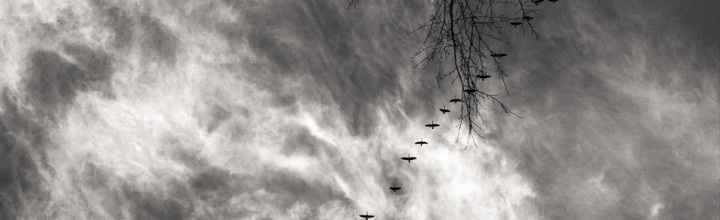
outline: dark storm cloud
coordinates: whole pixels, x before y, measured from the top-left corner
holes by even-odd
[[[497,129],[490,137],[500,139],[499,146],[519,161],[520,170],[532,180],[538,196],[534,199],[539,210],[546,219],[634,219],[651,217],[655,208],[660,219],[713,219],[720,208],[720,187],[716,175],[705,170],[718,164],[715,158],[705,153],[718,143],[711,136],[719,132],[716,114],[717,100],[710,100],[702,95],[715,93],[720,85],[717,74],[718,42],[717,24],[701,18],[713,16],[711,10],[700,8],[717,8],[717,4],[705,5],[698,2],[657,2],[637,3],[613,1],[595,3],[569,2],[545,6],[538,20],[544,40],[536,41],[518,38],[513,53],[518,57],[507,65],[511,72],[509,105],[522,111],[526,119],[516,119],[496,116],[491,119]],[[654,97],[665,101],[664,106],[650,104]],[[659,120],[651,115],[658,111],[663,115]],[[688,130],[673,128],[689,124]],[[663,88],[647,92],[641,88]]]

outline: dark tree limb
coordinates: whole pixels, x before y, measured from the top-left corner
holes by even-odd
[[[412,57],[421,59],[415,66],[426,66],[432,62],[437,62],[442,69],[443,60],[450,60],[451,71],[438,71],[437,81],[449,79],[454,86],[458,82],[460,86],[455,87],[462,95],[462,104],[460,112],[458,130],[458,138],[463,125],[467,128],[468,140],[475,142],[474,136],[483,137],[478,130],[482,121],[480,114],[483,104],[488,102],[498,104],[505,113],[519,117],[506,106],[496,95],[492,95],[483,90],[482,85],[478,80],[483,80],[491,75],[497,76],[502,83],[506,93],[509,94],[505,80],[508,76],[502,66],[500,59],[506,55],[501,54],[496,46],[509,44],[503,37],[502,29],[521,25],[524,34],[527,27],[532,36],[540,38],[531,20],[537,11],[531,0],[436,0],[429,20],[417,29],[425,31],[425,37],[419,48]],[[348,7],[356,7],[359,0],[350,0]]]

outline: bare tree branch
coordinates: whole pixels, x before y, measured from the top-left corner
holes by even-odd
[[[437,62],[442,70],[443,60],[450,60],[451,70],[446,72],[440,70],[437,77],[438,82],[450,78],[453,85],[458,81],[460,86],[456,87],[461,94],[462,104],[459,117],[458,138],[463,125],[467,128],[468,144],[471,139],[475,143],[474,136],[482,137],[478,131],[480,127],[476,120],[482,123],[480,112],[484,102],[497,103],[505,113],[519,117],[506,106],[496,95],[492,95],[483,90],[484,80],[494,75],[498,77],[502,83],[506,93],[509,94],[505,81],[508,76],[502,67],[501,58],[508,55],[500,52],[496,45],[506,45],[510,44],[503,37],[503,28],[520,26],[525,34],[526,27],[530,34],[540,38],[532,22],[536,5],[541,1],[521,0],[435,0],[433,12],[429,20],[417,29],[425,31],[425,37],[418,50],[414,53],[413,58],[421,58],[415,66],[426,66],[432,62]],[[357,6],[359,0],[350,0],[348,7]]]

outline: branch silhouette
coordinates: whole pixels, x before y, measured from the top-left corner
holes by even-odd
[[[524,35],[527,31],[538,40],[539,35],[532,21],[537,11],[537,5],[543,0],[435,0],[432,14],[426,23],[418,27],[416,31],[425,31],[425,37],[419,48],[412,56],[420,60],[414,67],[422,66],[426,67],[432,62],[438,63],[441,69],[445,60],[449,60],[451,69],[445,72],[440,70],[435,78],[439,81],[450,79],[453,85],[459,84],[456,88],[461,94],[462,105],[460,110],[457,142],[464,125],[468,133],[468,144],[470,139],[475,143],[475,136],[481,137],[478,122],[483,123],[479,111],[486,107],[482,104],[489,102],[498,104],[505,113],[519,117],[495,95],[483,90],[483,82],[492,76],[498,77],[502,83],[506,93],[509,95],[505,79],[507,75],[500,60],[508,54],[501,53],[495,46],[511,44],[504,39],[502,30],[506,27],[522,28]],[[349,0],[348,9],[352,7],[356,8],[359,0]]]

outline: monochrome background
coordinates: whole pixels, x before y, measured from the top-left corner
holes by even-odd
[[[447,101],[460,93],[458,85],[434,80],[440,66],[414,67],[418,60],[411,58],[425,35],[416,29],[429,17],[432,1],[361,1],[356,9],[348,9],[344,0],[242,1],[207,1],[1,0],[0,5],[0,133],[0,219],[356,219],[367,211],[378,219],[720,219],[720,44],[719,1],[619,1],[574,1],[542,2],[533,22],[541,36],[538,40],[521,27],[504,27],[502,31],[509,44],[500,46],[509,55],[501,60],[507,72],[508,95],[496,77],[486,81],[486,87],[523,118],[504,114],[489,102],[482,111],[482,136],[473,143],[456,127],[459,107]],[[432,120],[442,126],[432,130],[422,126]],[[418,158],[410,164],[398,158],[409,154]],[[387,187],[398,183],[403,189],[394,194]],[[443,116],[437,109],[444,106],[454,112]],[[420,147],[412,144],[421,138],[430,144]]]

